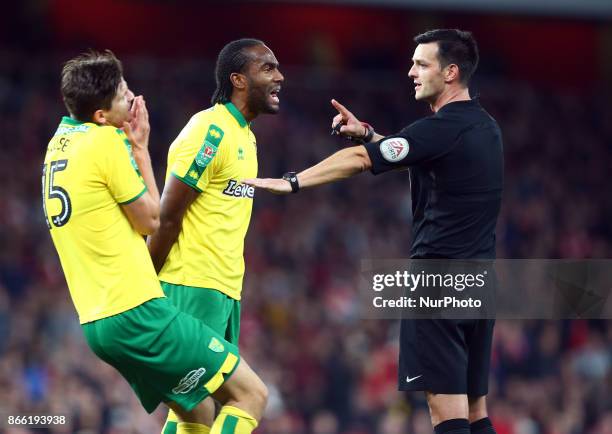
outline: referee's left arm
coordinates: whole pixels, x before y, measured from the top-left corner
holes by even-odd
[[[368,170],[372,167],[372,163],[364,145],[360,145],[342,149],[315,165],[297,174],[297,189],[307,188],[329,183],[350,177],[362,172]],[[287,194],[292,192],[292,185],[287,179],[273,179],[269,178],[265,179],[256,178],[243,180],[244,183],[256,187],[265,189],[273,193],[280,194]]]
[[[306,188],[333,182],[350,177],[370,169],[372,165],[371,161],[365,146],[361,145],[342,149],[319,163],[297,174],[298,181],[300,188]]]

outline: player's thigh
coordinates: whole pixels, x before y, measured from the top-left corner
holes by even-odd
[[[468,396],[469,414],[469,422],[472,423],[488,416],[486,404],[486,396],[482,396],[474,397]]]
[[[426,395],[431,417],[432,425],[435,426],[444,421],[452,419],[467,419],[469,411],[467,395],[461,394],[434,394],[427,391]]]
[[[245,360],[241,359],[239,364],[232,375],[217,391],[213,393],[213,397],[221,403],[225,403],[229,401],[247,401],[252,400],[264,405],[267,400],[268,389],[257,374],[253,371]]]
[[[175,402],[166,402],[165,404],[174,411],[180,422],[196,423],[208,426],[212,426],[215,416],[215,405],[212,398],[206,398],[197,405],[197,406],[190,411],[183,410],[183,407]],[[173,433],[176,433],[175,427]]]

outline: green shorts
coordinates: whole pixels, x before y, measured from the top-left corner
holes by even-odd
[[[237,346],[238,344],[240,329],[240,302],[215,289],[177,285],[161,281],[161,285],[163,290],[166,295],[175,305],[180,310],[202,321],[222,336],[229,342]]]
[[[163,297],[150,300],[134,308],[116,315],[91,322],[82,325],[87,342],[96,355],[117,369],[130,384],[147,412],[152,413],[160,402],[174,401],[188,412],[216,390],[232,375],[240,360],[238,349],[202,322],[178,310],[168,298]]]

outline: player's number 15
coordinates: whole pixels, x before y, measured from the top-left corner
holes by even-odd
[[[63,226],[69,221],[72,210],[71,201],[68,193],[65,189],[54,183],[54,176],[56,172],[65,170],[68,164],[68,160],[64,159],[65,160],[56,160],[43,165],[42,174],[43,206],[44,213],[47,224],[50,230],[52,228],[47,214],[46,199],[60,199],[62,206],[62,208],[59,214],[51,217],[51,221],[55,227],[59,227]],[[48,170],[49,179],[48,186],[46,180]]]

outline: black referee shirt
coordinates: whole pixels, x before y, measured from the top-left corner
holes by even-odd
[[[497,123],[481,106],[477,99],[448,103],[432,116],[417,121],[403,129],[398,134],[388,136],[378,142],[365,144],[372,163],[371,173],[378,174],[395,169],[409,168],[411,188],[413,219],[411,257],[419,257],[491,259],[495,257],[495,227],[500,208],[503,183],[503,149],[501,132]]]

